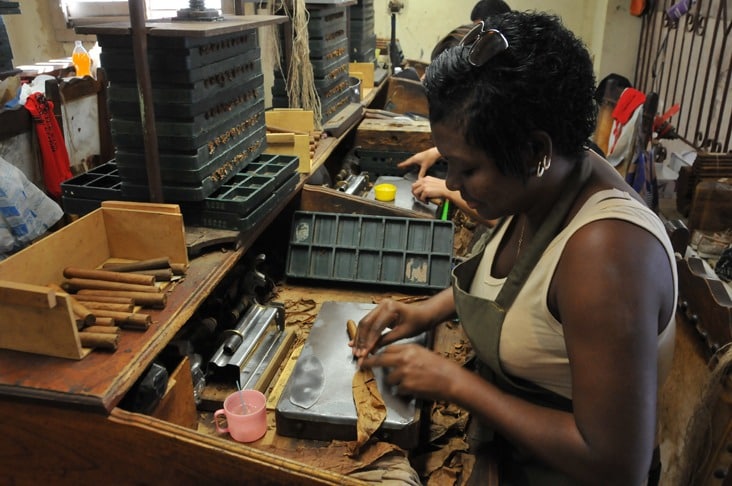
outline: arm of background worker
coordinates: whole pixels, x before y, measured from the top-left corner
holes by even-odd
[[[415,197],[424,202],[434,199],[445,199],[449,200],[471,218],[481,222],[491,227],[495,225],[496,220],[487,220],[480,216],[476,211],[469,207],[461,196],[459,191],[451,191],[447,189],[445,180],[430,176],[426,176],[418,179],[412,186],[412,192]]]
[[[431,148],[415,154],[397,165],[400,168],[408,168],[411,166],[416,165],[420,167],[419,174],[419,178],[424,177],[428,169],[434,165],[441,157],[439,152],[435,146]]]

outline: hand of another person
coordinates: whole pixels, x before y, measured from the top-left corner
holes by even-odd
[[[421,201],[426,202],[432,199],[451,199],[452,195],[446,186],[445,180],[431,176],[420,177],[420,178],[412,184],[412,192],[415,197]]]
[[[359,365],[365,357],[377,349],[377,348],[404,338],[415,336],[424,331],[429,325],[429,316],[422,316],[420,310],[421,306],[403,303],[390,299],[385,299],[359,321],[355,338],[349,344],[352,348],[353,355],[359,359]],[[387,328],[391,329],[386,333],[382,332]]]
[[[418,176],[421,178],[425,176],[429,168],[433,166],[441,157],[439,152],[435,146],[431,148],[415,154],[398,164],[397,167],[404,169],[415,165],[420,167]]]
[[[394,344],[387,347],[381,352],[363,359],[362,366],[367,368],[380,367],[387,371],[386,379],[387,383],[397,387],[397,392],[402,395],[411,395],[419,398],[448,401],[452,400],[450,384],[456,381],[464,370],[459,364],[444,357],[422,346],[415,344]]]

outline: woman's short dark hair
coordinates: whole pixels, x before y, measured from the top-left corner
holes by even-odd
[[[481,149],[494,159],[502,173],[527,176],[523,158],[530,147],[532,131],[543,131],[549,134],[555,151],[566,156],[578,156],[595,128],[596,106],[594,101],[595,81],[591,58],[584,44],[553,15],[535,12],[511,12],[487,18],[485,28],[498,29],[507,39],[509,47],[477,68],[468,62],[469,47],[456,47],[446,50],[428,66],[424,82],[430,106],[430,120],[433,124],[447,121],[461,131],[470,145]]]
[[[489,16],[507,12],[511,10],[507,3],[502,0],[481,0],[476,3],[471,11],[470,20],[474,22],[482,20]]]

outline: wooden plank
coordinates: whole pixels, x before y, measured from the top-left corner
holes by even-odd
[[[264,152],[265,154],[296,155],[299,159],[298,172],[303,173],[310,173],[312,169],[312,160],[310,150],[309,135],[290,133],[266,133],[267,147]]]
[[[68,296],[59,294],[57,298],[58,305],[48,308],[36,305],[28,306],[5,302],[0,303],[0,313],[3,317],[0,321],[0,348],[11,350],[69,359],[80,359],[89,352],[82,350],[78,336],[76,323],[73,317]]]
[[[52,289],[38,286],[7,281],[0,281],[0,304],[34,307],[45,309],[53,309],[57,304],[56,293]]]
[[[188,264],[188,259],[183,219],[182,214],[172,214],[168,212],[138,211],[113,208],[101,208],[111,257],[139,260],[165,256],[169,257],[172,263]]]
[[[361,86],[362,90],[369,89],[374,87],[374,64],[369,62],[351,62],[349,65],[349,71],[350,75],[361,79]]]
[[[145,202],[117,201],[111,200],[101,201],[101,208],[109,208],[124,209],[142,211],[150,211],[174,214],[181,214],[180,206],[177,204],[153,203]]]
[[[276,108],[265,111],[265,120],[266,124],[286,129],[290,129],[296,131],[309,133],[315,130],[314,121],[314,116],[312,110],[305,110],[298,108]]]
[[[169,388],[151,415],[162,420],[191,429],[196,430],[198,425],[198,415],[194,398],[193,385],[189,357],[184,357],[175,369],[170,375],[169,382]]]

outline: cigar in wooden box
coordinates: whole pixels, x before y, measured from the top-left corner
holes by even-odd
[[[80,302],[72,295],[68,294],[69,299],[73,313],[76,318],[77,329],[81,329],[84,327],[92,325],[95,323],[96,317],[91,310]],[[63,288],[56,284],[50,284],[47,286],[58,292],[67,293]]]
[[[156,282],[170,281],[173,277],[173,270],[169,268],[167,269],[141,270],[132,272],[130,272],[136,274],[149,275],[153,276]]]
[[[83,329],[83,332],[97,333],[110,334],[118,334],[121,332],[121,328],[113,325],[107,326],[92,325]]]
[[[109,310],[121,312],[134,312],[134,304],[132,303],[125,304],[117,303],[91,302],[85,302],[86,306],[92,311],[101,310]]]
[[[96,320],[94,324],[94,326],[111,327],[115,326],[114,320],[110,317],[108,317],[96,316]]]
[[[110,270],[120,272],[131,272],[139,270],[166,269],[171,267],[171,263],[169,257],[162,257],[158,258],[150,259],[127,263],[106,263],[102,266],[104,270]]]
[[[172,263],[171,262],[170,267],[174,275],[185,275],[187,271],[189,265],[188,264],[180,263]]]
[[[98,316],[105,317],[111,317],[117,326],[123,329],[142,330],[146,330],[152,322],[151,315],[139,313],[120,312],[105,310],[97,310]]]
[[[72,278],[64,281],[64,287],[76,291],[84,289],[105,290],[114,290],[140,292],[159,293],[161,290],[154,285],[142,285],[89,279],[77,278]]]
[[[119,334],[89,332],[81,331],[79,334],[80,342],[82,347],[97,349],[101,349],[115,351],[117,348],[119,338]]]
[[[63,274],[65,278],[77,278],[107,281],[143,285],[153,285],[155,281],[154,276],[141,275],[139,274],[104,270],[88,269],[70,266],[63,269]]]
[[[162,292],[158,293],[140,292],[135,292],[116,290],[83,289],[78,291],[76,295],[82,295],[88,297],[124,297],[133,299],[135,305],[160,309],[164,308],[167,302],[167,294]]]
[[[74,298],[79,302],[92,303],[109,303],[126,304],[130,304],[134,305],[135,303],[133,299],[129,297],[124,297],[88,295],[74,294]]]

